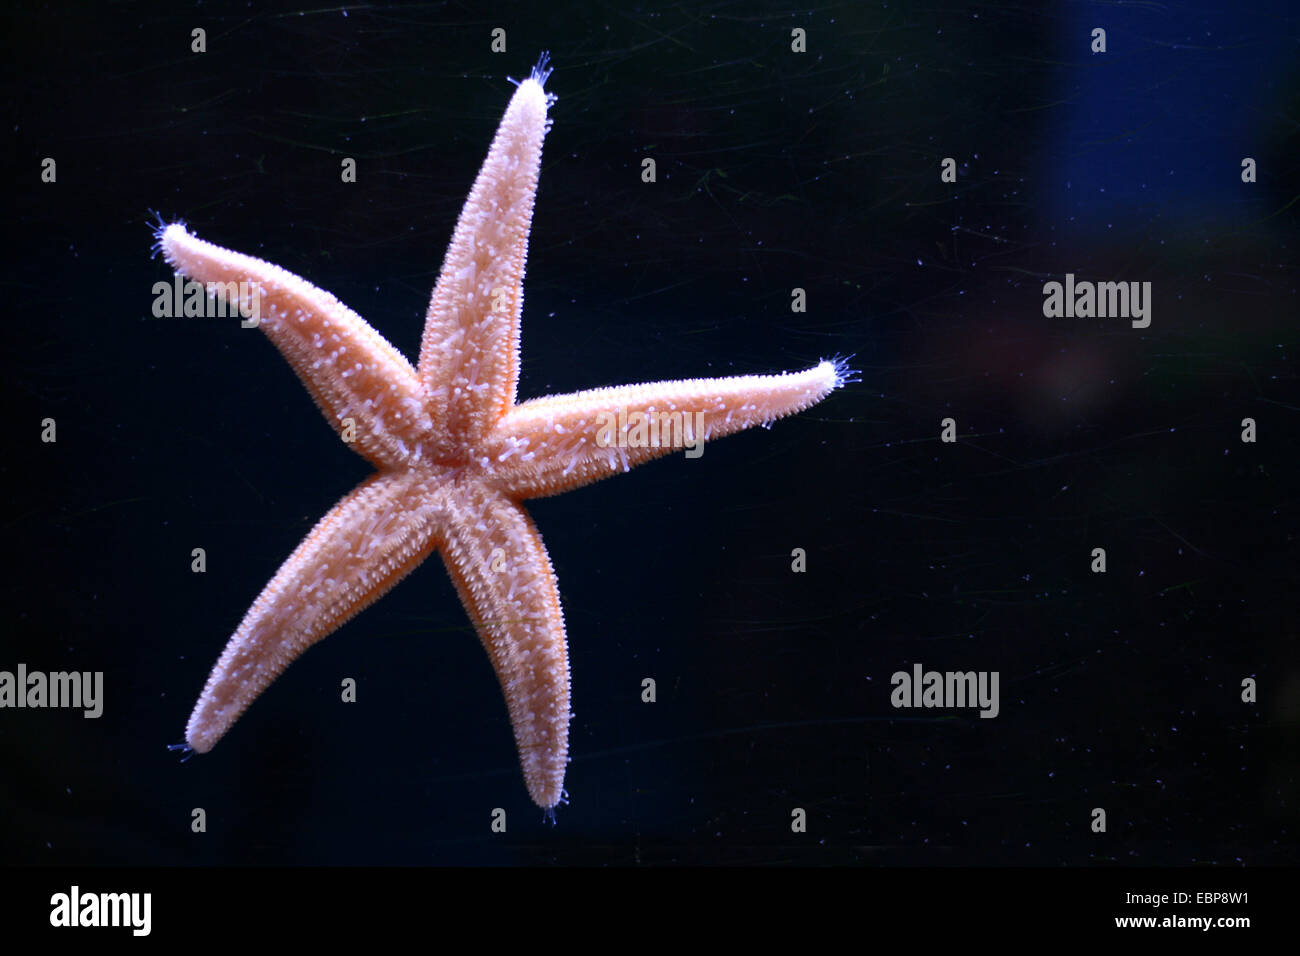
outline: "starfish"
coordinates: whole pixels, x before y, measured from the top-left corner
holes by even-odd
[[[323,516],[256,598],[212,670],[186,728],[186,745],[196,752],[208,752],[252,702],[295,658],[377,600],[436,549],[490,659],[505,697],[528,793],[549,815],[562,798],[568,751],[570,684],[565,628],[556,578],[546,548],[521,501],[582,486],[681,448],[702,450],[701,443],[807,408],[847,381],[843,360],[824,360],[803,372],[647,383],[516,401],[524,263],[551,96],[542,88],[550,72],[545,56],[512,97],[456,226],[429,306],[416,368],[373,328],[333,296],[273,264],[197,239],[179,222],[160,228],[158,244],[171,268],[258,321],[339,435],[378,470]]]

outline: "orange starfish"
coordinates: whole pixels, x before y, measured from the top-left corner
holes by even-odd
[[[540,535],[520,502],[567,491],[683,447],[698,454],[703,443],[816,404],[846,380],[843,362],[825,361],[801,373],[688,380],[604,388],[516,403],[522,286],[526,251],[550,97],[542,88],[549,74],[544,58],[511,100],[463,210],[433,292],[416,369],[366,322],[328,293],[272,264],[201,241],[177,223],[160,230],[159,245],[171,267],[253,316],[293,368],[335,430],[378,470],[331,509],[289,557],[251,606],[215,666],[188,722],[186,744],[196,752],[209,751],[248,706],[296,657],[375,601],[435,550],[439,551],[504,690],[528,793],[548,813],[562,798],[568,745],[570,683],[565,629],[555,575]]]

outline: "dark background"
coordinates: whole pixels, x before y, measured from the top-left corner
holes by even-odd
[[[1294,861],[1300,685],[1295,613],[1300,389],[1296,389],[1298,17],[1288,3],[836,4],[791,8],[744,1],[687,5],[435,4],[304,9],[172,4],[10,5],[3,15],[8,197],[3,364],[7,496],[0,669],[104,670],[105,713],[0,710],[0,861],[37,864],[382,863],[1277,863]],[[340,445],[272,345],[229,322],[150,318],[153,283],[171,274],[152,250],[154,212],[224,246],[268,259],[335,293],[412,359],[447,238],[510,94],[544,49],[553,54],[552,108],[526,278],[521,398],[623,382],[799,369],[850,352],[862,379],[804,414],[530,507],[557,567],[574,674],[569,803],[551,829],[526,795],[497,681],[437,560],[290,667],[211,752],[182,764],[171,752],[215,658],[255,595],[317,518],[369,471]],[[1001,715],[892,709],[889,675],[918,661],[930,669],[1000,671]],[[1044,319],[1042,285],[1073,271],[1080,279],[1152,282],[1152,327],[1117,319]],[[958,421],[958,444],[936,440],[945,416]],[[1092,28],[1107,29],[1109,53],[1089,53]],[[1092,548],[1107,549],[1109,573],[1089,573]],[[343,678],[358,680],[359,703],[338,702]],[[357,158],[359,182],[340,184],[342,158]],[[489,833],[492,808],[507,810],[508,834]],[[959,161],[958,184],[938,181],[946,156]],[[807,29],[808,53],[790,52],[791,28]],[[790,312],[791,288],[807,289],[808,313]],[[809,832],[790,833],[792,808],[807,809]],[[57,444],[39,442],[42,418],[57,419]],[[1108,811],[1108,833],[1089,832],[1092,808]],[[792,548],[807,549],[808,573],[790,573]],[[208,573],[190,573],[193,547],[207,549]],[[1239,699],[1246,676],[1259,679],[1259,703]],[[190,832],[191,808],[207,809],[207,833]],[[495,26],[507,29],[508,53],[489,52]],[[1258,183],[1240,182],[1244,156],[1258,161]],[[39,181],[43,157],[57,160],[57,184]],[[1258,443],[1239,441],[1244,417],[1258,421]],[[658,703],[639,701],[645,676],[658,681]],[[207,53],[190,53],[192,28],[207,30]],[[644,157],[657,159],[659,182],[640,182]]]

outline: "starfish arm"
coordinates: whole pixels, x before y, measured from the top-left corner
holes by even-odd
[[[690,455],[708,441],[792,414],[819,402],[844,382],[847,372],[842,362],[827,361],[803,372],[675,381],[595,389],[528,401],[513,408],[487,436],[481,447],[480,466],[491,472],[504,493],[520,499],[560,493],[627,470],[643,462],[686,448]]]
[[[425,499],[424,477],[414,472],[388,472],[372,476],[334,506],[287,559],[250,608],[213,669],[191,715],[186,732],[186,743],[197,752],[208,752],[248,706],[296,657],[382,596],[427,556],[433,547],[433,523],[426,508],[410,509],[410,502]]]
[[[170,224],[161,233],[159,243],[167,262],[181,275],[207,284],[248,283],[239,293],[241,310],[248,315],[255,289],[261,291],[256,314],[259,325],[285,357],[335,431],[377,467],[399,467],[420,459],[424,450],[422,444],[432,430],[420,382],[408,361],[365,321],[330,294],[282,268],[253,257],[237,253],[194,237],[180,224]],[[226,289],[210,285],[229,301]]]
[[[479,481],[450,482],[437,509],[443,520],[436,536],[446,568],[487,652],[505,696],[528,792],[533,801],[542,808],[552,808],[561,800],[568,748],[570,681],[564,623],[554,571],[539,532],[522,507]]]
[[[437,423],[439,450],[456,448],[477,439],[513,404],[518,379],[520,318],[527,243],[539,171],[542,142],[547,128],[548,95],[542,90],[541,75],[521,82],[507,109],[459,219],[428,308],[418,370],[428,390],[430,416]]]

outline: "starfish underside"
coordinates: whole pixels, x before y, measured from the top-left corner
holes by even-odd
[[[681,448],[670,443],[610,442],[606,423],[680,413],[682,442],[712,440],[796,412],[819,401],[844,382],[843,364],[827,361],[800,373],[675,381],[598,389],[516,403],[523,274],[549,100],[542,86],[547,74],[534,71],[513,96],[458,222],[428,309],[418,366],[414,367],[374,329],[330,294],[277,266],[200,240],[178,223],[163,228],[158,241],[167,261],[179,274],[204,283],[246,283],[244,294],[208,285],[213,294],[239,300],[295,370],[332,427],[378,470],[324,515],[254,601],[211,673],[187,726],[186,741],[197,752],[208,752],[256,697],[301,653],[383,595],[436,549],[484,646],[504,692],[529,795],[548,810],[560,802],[567,759],[570,691],[565,628],[554,571],[540,535],[521,502],[527,498],[558,494]]]

